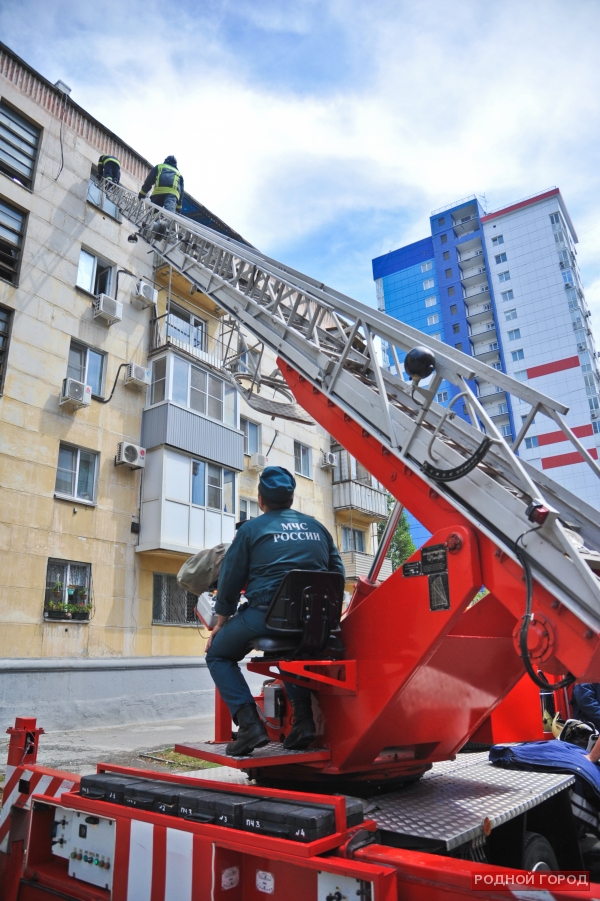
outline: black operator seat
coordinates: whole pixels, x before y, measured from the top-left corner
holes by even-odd
[[[276,636],[260,636],[253,643],[254,650],[263,651],[268,658],[305,659],[341,659],[345,654],[340,635],[340,622],[344,592],[344,579],[343,574],[323,571],[292,570],[282,579],[269,606],[266,617],[266,626],[280,634]]]

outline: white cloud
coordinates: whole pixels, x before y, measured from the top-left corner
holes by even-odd
[[[374,255],[427,235],[429,210],[471,193],[486,194],[490,209],[558,183],[576,224],[583,230],[598,218],[597,98],[600,90],[597,44],[600,8],[595,0],[581,0],[567,9],[560,0],[510,0],[494,5],[468,0],[450,7],[442,0],[366,3],[349,0],[285,2],[215,2],[204,5],[106,2],[102,4],[21,0],[17,17],[15,0],[4,0],[0,23],[6,41],[52,78],[62,77],[72,85],[74,98],[154,162],[175,152],[191,193],[267,252],[283,245],[293,258],[295,244],[341,226],[358,215],[372,216],[374,232],[354,235],[349,258]],[[600,228],[582,239],[579,261],[589,281],[600,277]],[[26,15],[30,24],[26,36],[16,24]],[[327,36],[330,59],[324,59],[323,34]],[[375,223],[385,221],[384,232],[378,235]]]

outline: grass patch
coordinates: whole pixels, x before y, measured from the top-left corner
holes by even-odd
[[[220,764],[181,754],[174,751],[174,748],[166,748],[151,754],[140,754],[139,758],[153,760],[177,767],[182,767],[195,769],[212,768],[220,766]]]

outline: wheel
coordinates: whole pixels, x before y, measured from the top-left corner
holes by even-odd
[[[523,850],[522,869],[529,871],[551,871],[560,869],[553,848],[547,839],[540,834],[532,832],[526,832],[524,837]]]

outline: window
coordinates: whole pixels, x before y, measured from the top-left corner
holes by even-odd
[[[443,254],[443,260],[445,261],[449,261],[450,259],[450,252],[448,251],[444,251]]]
[[[167,328],[167,336],[173,340],[178,341],[195,349],[206,351],[207,347],[207,322],[186,310],[171,304],[168,317]]]
[[[421,272],[426,272],[432,270],[433,266],[433,262],[432,261],[428,261],[421,264]]]
[[[260,353],[255,350],[249,350],[239,356],[238,367],[239,371],[251,374],[253,375],[256,371],[259,365],[260,357]]]
[[[590,371],[589,373],[584,374],[584,383],[586,387],[586,394],[591,395],[596,394],[597,388],[595,377]]]
[[[295,473],[296,473],[306,477],[311,477],[311,452],[310,448],[296,441],[294,443],[294,457]]]
[[[508,404],[506,403],[502,403],[498,404],[498,414],[500,415],[509,413],[508,412]]]
[[[495,245],[500,245],[504,243],[503,235],[497,235],[499,236],[492,237],[492,244]]]
[[[507,269],[506,271],[499,273],[499,281],[501,282],[505,282],[509,280],[510,280],[510,273]]]
[[[436,399],[438,403],[443,403],[448,401],[449,397],[449,393],[446,389],[437,393]]]
[[[437,332],[430,335],[430,337],[438,340],[442,340],[441,335],[441,333]]]
[[[121,222],[121,217],[118,207],[111,201],[107,197],[91,179],[88,185],[87,200],[116,220]]]
[[[425,298],[425,307],[429,307],[433,306],[437,304],[437,300],[436,296],[432,296]]]
[[[600,422],[599,424],[597,420],[592,422],[593,433],[595,434],[599,434],[600,432]]]
[[[453,329],[453,333],[455,333],[455,334],[460,332],[460,324],[458,323],[454,323],[452,327]]]
[[[463,346],[462,342],[459,342],[454,344],[456,350],[462,351],[463,350]]]
[[[563,283],[570,285],[574,285],[574,280],[572,271],[570,270],[563,270],[562,273]]]
[[[12,284],[17,284],[18,269],[21,253],[25,218],[24,214],[0,199],[0,277]],[[1,149],[1,129],[0,131],[0,153]]]
[[[203,369],[189,363],[175,354],[172,358],[172,377],[171,400],[175,403],[230,426],[236,427],[236,389]],[[153,399],[153,403],[163,399],[160,395],[164,388],[158,385],[157,401]],[[156,375],[165,378],[161,368]]]
[[[445,217],[439,217],[437,221],[438,226],[443,226],[445,223]]]
[[[428,279],[424,281],[423,282],[423,289],[426,290],[433,288],[435,283],[433,279]]]
[[[512,438],[511,426],[509,425],[502,425],[499,430],[502,437],[508,438]]]
[[[510,301],[514,300],[514,293],[512,289],[510,289],[510,290],[502,292],[501,295],[503,301]]]
[[[365,553],[365,534],[363,531],[344,526],[342,529],[342,552],[346,552],[357,551],[355,552]]]
[[[507,256],[505,252],[495,255],[495,260],[496,264],[498,264],[505,263],[507,260]]]
[[[186,591],[179,586],[176,575],[157,573],[153,573],[153,622],[179,625],[188,624],[194,624],[196,620],[194,609],[198,600],[196,595]]]
[[[515,308],[505,311],[505,321],[509,321],[513,320],[517,318],[517,313]]]
[[[456,315],[457,313],[457,305],[455,304],[451,304],[450,307],[450,311],[451,315]]]
[[[39,138],[41,130],[29,122],[3,102],[0,102],[0,170],[26,187],[31,188]]]
[[[44,618],[53,618],[83,620],[89,620],[89,614],[91,606],[90,590],[91,586],[91,564],[53,559],[49,559],[47,567],[46,584],[44,606]]]
[[[191,481],[191,503],[196,506],[204,506],[227,513],[235,513],[235,474],[214,464],[198,460],[192,460]]]
[[[61,443],[59,449],[59,454],[55,485],[55,494],[65,497],[82,500],[91,503],[95,502],[95,492],[97,461],[98,454]]]
[[[526,414],[521,416],[522,422],[522,424],[524,424],[527,418],[528,414]],[[535,417],[534,417],[531,422],[531,426],[535,424]]]
[[[152,362],[152,375],[151,398],[151,404],[159,403],[165,400],[166,394],[166,370],[167,358],[163,357]]]
[[[76,285],[80,288],[95,296],[102,294],[110,294],[112,278],[112,265],[82,248],[80,254]]]
[[[568,251],[564,249],[558,252],[559,261],[564,268],[570,266],[570,261]]]
[[[451,268],[447,268],[446,270],[445,268],[445,277],[447,278],[451,278],[452,276],[452,270]]]
[[[521,349],[514,351],[511,352],[512,360],[513,362],[517,362],[524,359],[524,351]]]
[[[441,242],[442,244],[446,244],[448,239],[447,234],[442,234],[441,237]]]
[[[550,214],[550,220],[553,225],[560,225],[561,221],[559,213],[552,213],[554,214]]]
[[[560,246],[561,245],[565,245],[566,243],[565,233],[560,229],[555,232],[554,236],[556,244]]]
[[[513,377],[517,380],[523,382],[527,381],[527,370],[521,370],[513,372]]]
[[[67,373],[67,377],[91,386],[93,396],[102,396],[105,355],[72,340],[70,346]]]
[[[448,286],[447,292],[448,296],[454,296],[455,294],[455,288],[454,286],[450,286],[449,288]]]
[[[256,518],[260,515],[260,510],[257,501],[246,498],[240,498],[240,521],[250,520]]]
[[[10,329],[12,317],[12,311],[5,308],[0,307],[0,395],[2,394],[6,369],[6,364],[10,335]]]
[[[519,327],[518,329],[509,330],[508,333],[508,337],[510,341],[516,340],[521,338],[520,331]]]
[[[600,408],[598,397],[594,396],[595,397],[588,397],[588,401],[591,412],[597,412]]]
[[[437,324],[439,321],[439,314],[435,313],[427,317],[427,325],[430,326]]]
[[[491,363],[487,364],[489,365],[496,370],[502,371],[502,363],[499,361]]]
[[[250,455],[259,452],[260,448],[260,427],[259,425],[244,418],[240,418],[240,428],[244,435],[244,453]]]

